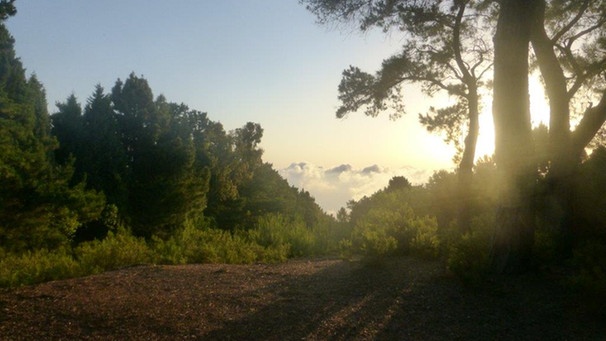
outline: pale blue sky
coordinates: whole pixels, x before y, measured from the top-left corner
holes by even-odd
[[[408,116],[395,122],[385,116],[370,118],[358,113],[340,121],[333,115],[338,106],[337,89],[343,69],[353,64],[373,73],[383,60],[399,49],[401,37],[396,34],[386,37],[381,31],[359,34],[354,29],[327,27],[316,24],[314,16],[295,0],[181,0],[177,1],[143,0],[16,0],[18,15],[8,20],[8,26],[16,41],[16,49],[29,73],[35,72],[45,86],[49,104],[64,100],[73,92],[83,104],[99,82],[108,92],[117,78],[126,78],[132,71],[148,80],[155,95],[164,94],[169,101],[182,102],[195,109],[208,112],[210,118],[223,123],[228,130],[244,125],[248,121],[259,122],[265,130],[262,147],[265,151],[264,160],[273,163],[277,169],[286,169],[291,163],[304,162],[326,169],[349,163],[356,169],[377,165],[394,170],[407,168],[426,169],[452,168],[451,151],[445,149],[439,137],[430,135],[417,124],[416,115],[427,108],[429,102],[417,91],[411,88],[407,97]]]

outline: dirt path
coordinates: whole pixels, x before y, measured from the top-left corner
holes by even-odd
[[[389,260],[382,267],[370,267],[360,263],[337,260],[299,260],[277,265],[223,265],[141,266],[84,278],[53,282],[35,286],[0,292],[0,340],[229,340],[524,340],[598,340],[606,336],[606,327],[593,317],[579,313],[578,304],[554,283],[532,276],[518,278],[478,291],[467,289],[445,273],[438,263],[402,258]]]

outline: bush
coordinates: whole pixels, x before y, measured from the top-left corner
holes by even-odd
[[[287,249],[287,257],[294,257],[311,256],[315,254],[317,250],[316,237],[313,231],[307,228],[304,222],[301,220],[290,221],[284,217],[278,214],[270,214],[260,218],[257,225],[256,229],[249,231],[250,236],[254,242],[267,248],[272,247]]]
[[[433,217],[414,218],[410,223],[409,228],[415,231],[415,235],[410,242],[410,249],[413,254],[418,255],[424,258],[434,259],[438,257],[440,248],[440,240],[438,236],[438,228],[437,219]]]
[[[23,285],[29,285],[54,280],[73,277],[80,275],[81,273],[79,266],[72,256],[62,249],[51,252],[44,249],[31,252],[27,252],[21,255],[4,255],[0,261],[0,287],[11,287]]]
[[[360,252],[364,257],[379,258],[396,254],[411,254],[428,258],[434,258],[438,256],[440,247],[440,241],[437,233],[438,229],[437,220],[433,217],[418,217],[407,204],[372,207],[364,216],[360,218],[354,228],[351,242],[354,252]]]
[[[107,237],[101,241],[97,240],[83,243],[75,249],[75,256],[85,274],[91,274],[133,265],[149,263],[153,260],[152,252],[144,240],[133,236],[125,230],[121,230],[116,233],[109,233]]]
[[[488,273],[490,264],[489,258],[492,236],[492,226],[494,226],[494,217],[488,214],[487,215],[473,218],[471,222],[471,231],[465,234],[453,242],[450,246],[447,261],[448,268],[467,284],[478,284]]]
[[[234,233],[227,231],[205,227],[197,228],[189,224],[166,241],[153,237],[153,248],[157,262],[165,264],[219,263],[248,264],[259,261],[273,262],[286,260],[290,249],[288,245],[271,244],[266,246],[257,244],[254,235],[254,231],[241,231]]]
[[[394,254],[398,246],[398,242],[394,237],[389,235],[385,229],[374,229],[368,226],[361,226],[359,233],[354,237],[358,240],[359,249],[364,257],[370,260],[380,260],[386,256]]]

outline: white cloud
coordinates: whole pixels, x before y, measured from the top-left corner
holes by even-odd
[[[360,169],[356,169],[347,163],[328,169],[305,162],[294,163],[278,172],[292,185],[307,191],[315,198],[317,203],[327,212],[334,214],[350,200],[358,200],[364,196],[368,196],[387,186],[391,178],[395,176],[404,176],[413,184],[425,183],[433,171],[427,170],[420,170],[413,167],[406,167],[398,169],[383,168],[377,165],[373,165]]]

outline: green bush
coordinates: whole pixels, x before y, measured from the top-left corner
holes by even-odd
[[[471,231],[465,234],[456,240],[450,245],[447,263],[448,268],[467,284],[478,284],[488,273],[490,264],[489,260],[491,243],[494,223],[494,217],[488,214],[483,216],[473,218],[471,222]]]
[[[266,248],[273,247],[281,249],[288,249],[287,257],[294,257],[311,256],[317,253],[318,250],[316,242],[317,240],[313,230],[306,227],[303,221],[300,220],[290,221],[281,215],[277,214],[270,214],[260,218],[255,229],[248,231],[250,236],[254,242]]]
[[[138,238],[133,236],[125,230],[121,230],[116,233],[109,233],[107,237],[101,241],[96,240],[80,244],[75,250],[75,256],[81,266],[83,273],[88,274],[99,273],[105,271],[133,265],[149,263],[153,260],[151,249],[148,247],[144,239]]]
[[[155,253],[156,261],[164,264],[225,263],[238,264],[236,263],[248,264],[259,261],[268,262],[282,261],[286,259],[290,249],[289,245],[276,243],[265,245],[257,243],[254,231],[240,231],[233,233],[227,231],[205,227],[198,228],[189,224],[166,241],[158,238],[153,239],[152,247]]]
[[[440,243],[437,220],[433,217],[418,217],[408,205],[393,202],[396,197],[390,194],[384,198],[386,205],[371,208],[364,216],[360,217],[353,230],[351,243],[353,252],[357,252],[368,258],[379,258],[396,254],[410,254],[428,258],[434,258],[438,256],[440,248]]]
[[[410,242],[410,249],[412,254],[420,256],[424,258],[434,259],[439,256],[440,246],[440,240],[438,236],[438,228],[437,219],[434,217],[420,217],[410,221],[409,228],[415,231],[415,235]]]
[[[356,236],[358,241],[359,249],[364,257],[368,259],[381,259],[386,256],[394,254],[398,246],[397,240],[392,236],[388,235],[386,229],[376,229],[366,226],[361,226],[360,232]]]
[[[5,254],[0,261],[0,287],[11,287],[23,285],[29,285],[54,280],[73,277],[81,274],[80,267],[70,254],[62,249],[50,252],[44,249],[31,252],[27,252],[21,255],[17,255]]]

